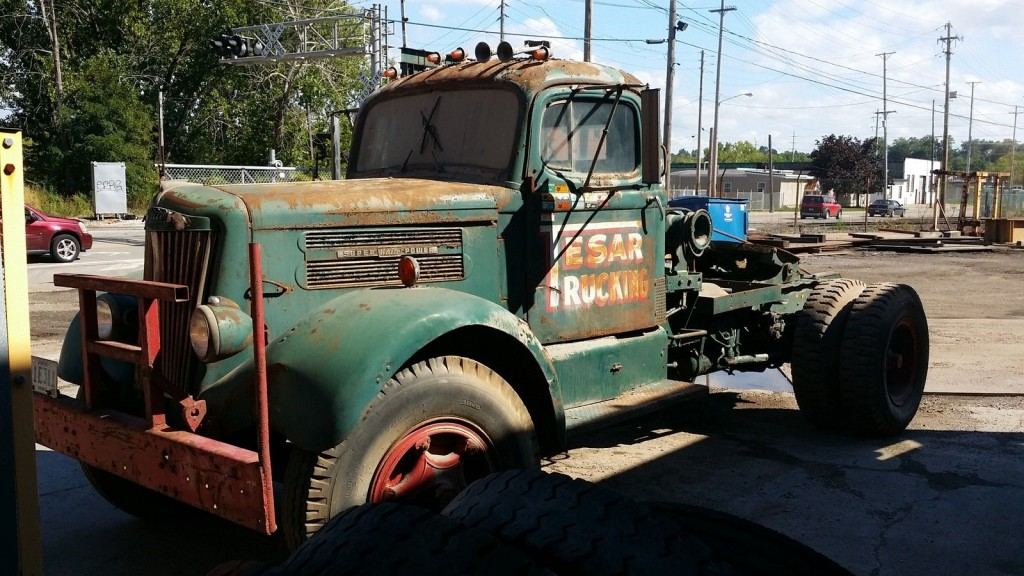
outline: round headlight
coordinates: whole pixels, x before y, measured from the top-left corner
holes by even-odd
[[[237,353],[251,345],[253,334],[253,326],[251,318],[246,314],[232,301],[223,297],[210,298],[211,303],[199,306],[193,311],[190,321],[190,339],[193,350],[202,362],[209,363],[224,359]]]
[[[99,297],[96,302],[96,313],[98,329],[97,336],[104,341],[110,339],[113,333],[114,320],[116,316],[116,303],[113,299],[104,294]]]
[[[211,357],[211,353],[216,347],[214,341],[213,331],[216,324],[208,307],[204,306],[200,306],[193,311],[190,320],[190,340],[193,350],[200,360],[207,362]]]

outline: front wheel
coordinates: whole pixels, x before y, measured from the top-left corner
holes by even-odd
[[[396,374],[366,410],[361,423],[338,445],[319,453],[294,448],[286,474],[282,528],[289,547],[295,549],[341,511],[368,502],[402,502],[440,510],[469,483],[501,469],[537,467],[538,463],[535,430],[527,409],[512,387],[499,375],[478,362],[463,357],[445,356],[418,363]]]
[[[50,253],[55,260],[62,263],[68,263],[77,259],[80,253],[80,244],[76,238],[67,234],[62,234],[54,237],[51,243]]]

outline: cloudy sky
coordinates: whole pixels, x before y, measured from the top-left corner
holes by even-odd
[[[795,149],[810,152],[816,139],[829,132],[871,137],[875,129],[875,111],[882,109],[882,52],[894,52],[888,59],[888,92],[890,99],[889,138],[930,134],[932,99],[936,106],[936,134],[941,137],[945,56],[937,39],[945,34],[945,22],[953,23],[952,34],[963,38],[953,44],[950,87],[960,95],[950,106],[950,132],[957,142],[967,139],[971,81],[979,81],[975,88],[973,137],[998,139],[1011,138],[1014,104],[1024,103],[1024,0],[733,0],[727,4],[738,8],[726,15],[722,65],[721,100],[750,91],[754,96],[734,98],[720,107],[721,141],[746,139],[764,146],[770,133],[777,149]],[[666,44],[649,45],[643,39],[664,39],[667,34],[667,0],[594,0],[593,33],[593,60],[629,70],[654,87],[664,87]],[[704,145],[712,118],[718,18],[708,10],[718,7],[714,0],[697,0],[677,3],[678,17],[690,25],[677,35],[673,149],[694,147],[697,124],[700,50],[705,49],[704,96]],[[460,45],[470,51],[480,39],[497,44],[499,0],[406,0],[408,46],[446,52]],[[584,0],[506,0],[506,32],[533,38],[578,37],[583,36]],[[555,57],[582,59],[582,40],[553,40]],[[399,18],[399,0],[387,0],[390,18]],[[494,31],[484,34],[431,27],[427,25]],[[396,24],[392,44],[401,44],[400,29]],[[514,45],[528,37],[509,36]]]

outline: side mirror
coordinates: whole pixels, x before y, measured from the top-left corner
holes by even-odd
[[[662,155],[659,135],[660,123],[660,89],[645,89],[641,94],[642,136],[642,179],[645,184],[652,185],[661,183],[661,171]]]

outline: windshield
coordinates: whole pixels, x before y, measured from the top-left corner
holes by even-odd
[[[607,99],[598,101],[579,99],[552,103],[545,109],[542,122],[541,138],[543,143],[542,158],[545,165],[556,170],[587,174],[598,150],[603,130],[608,126],[608,135],[596,158],[595,173],[629,173],[635,170],[639,163],[635,114],[627,105],[621,104],[616,107],[613,101]],[[614,107],[615,115],[611,122],[607,121]]]
[[[467,89],[421,93],[384,100],[369,107],[363,122],[355,172],[399,173],[427,171],[452,175],[457,174],[490,179],[506,179],[514,150],[520,107],[519,99],[513,91],[500,89]]]

